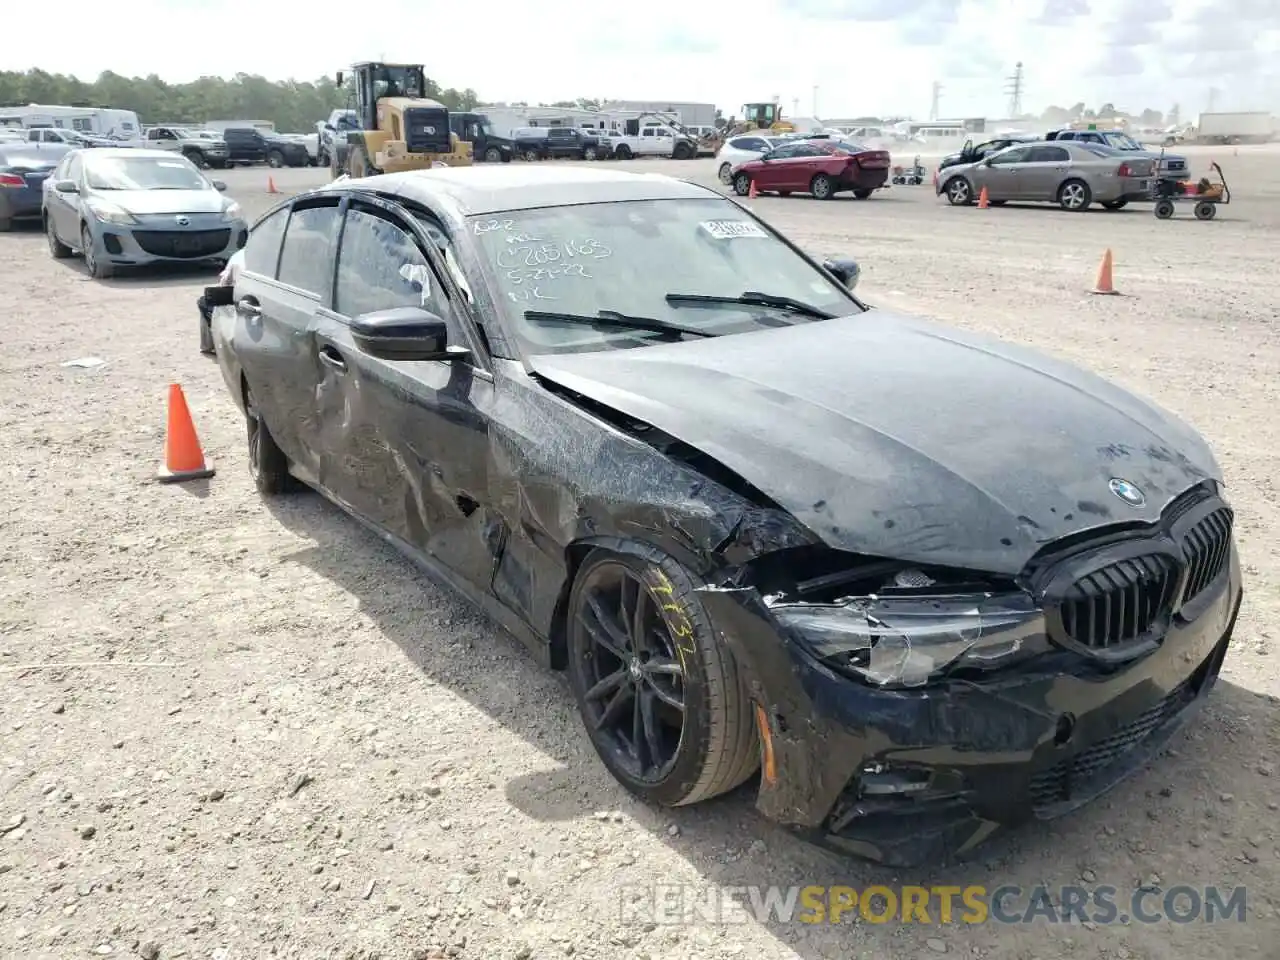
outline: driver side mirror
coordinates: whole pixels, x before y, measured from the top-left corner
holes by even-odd
[[[356,318],[349,324],[353,340],[360,349],[371,356],[390,361],[419,361],[442,360],[450,361],[469,358],[470,352],[466,348],[448,346],[448,328],[444,319],[433,313],[417,307],[401,307],[367,313]]]
[[[228,187],[224,181],[218,180],[211,181],[214,188],[220,192],[226,191]]]
[[[860,268],[857,262],[851,259],[828,259],[823,262],[823,267],[832,274],[848,289],[852,291],[858,284],[860,277]]]
[[[987,156],[983,158],[982,162],[984,166],[991,166],[993,162],[993,157]]]
[[[54,185],[55,192],[66,194],[75,194],[79,193],[78,184],[73,180],[59,180]]]

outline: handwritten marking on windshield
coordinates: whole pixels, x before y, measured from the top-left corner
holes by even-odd
[[[514,291],[508,291],[507,296],[515,303],[528,302],[534,300],[555,300],[560,299],[555,297],[543,294],[539,288],[531,286]]]
[[[508,270],[520,267],[540,267],[559,263],[567,258],[606,259],[613,255],[613,250],[593,239],[560,243],[546,242],[538,246],[526,245],[515,246],[499,251],[496,260],[499,269]]]
[[[514,225],[514,220],[508,219],[491,219],[486,221],[476,221],[474,225],[474,231],[475,235],[480,235],[491,232],[510,230]]]
[[[584,264],[560,264],[546,267],[524,268],[518,268],[507,271],[506,276],[512,285],[518,285],[528,282],[532,283],[543,282],[558,279],[565,276],[575,276],[590,279],[594,278],[592,274],[587,273]]]

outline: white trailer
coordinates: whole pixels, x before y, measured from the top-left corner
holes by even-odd
[[[197,125],[202,129],[220,132],[224,132],[229,129],[256,129],[266,134],[272,134],[276,132],[274,123],[270,121],[226,120],[216,120]]]
[[[1197,133],[1197,138],[1203,142],[1216,143],[1258,143],[1270,141],[1275,136],[1275,120],[1269,112],[1262,111],[1252,112],[1217,112],[1200,114]]]
[[[32,104],[26,106],[0,107],[0,127],[37,128],[59,128],[116,139],[133,139],[141,135],[141,127],[136,111],[102,107]]]

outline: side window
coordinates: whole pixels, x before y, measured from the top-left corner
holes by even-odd
[[[336,235],[338,224],[338,206],[335,201],[327,204],[294,208],[286,227],[283,246],[281,250],[277,278],[280,282],[326,299],[332,280],[331,238]]]
[[[1053,146],[1041,146],[1032,148],[1029,160],[1036,163],[1064,163],[1069,161],[1070,155],[1065,148]]]
[[[992,158],[992,165],[1003,165],[1026,162],[1029,158],[1030,148],[1019,148],[1011,149],[997,155]]]
[[[351,318],[374,311],[406,307],[420,307],[447,317],[447,302],[428,262],[412,236],[405,228],[382,214],[353,206],[348,208],[338,259],[335,311]]]
[[[290,209],[285,207],[265,219],[252,229],[245,247],[244,270],[275,280],[281,244]]]
[[[793,144],[779,146],[770,153],[770,159],[783,159],[795,156],[797,147]]]
[[[816,157],[828,155],[828,151],[821,148],[813,144],[804,144],[796,147],[793,155],[799,157]]]
[[[1055,139],[1063,141],[1071,141],[1076,139],[1076,134],[1072,131],[1064,131],[1066,132],[1059,133]]]

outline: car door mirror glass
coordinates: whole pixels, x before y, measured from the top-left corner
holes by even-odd
[[[80,192],[76,181],[65,179],[57,182],[53,187],[57,192],[65,194],[75,194]]]
[[[448,327],[446,321],[438,315],[417,307],[398,307],[363,314],[353,319],[350,325],[352,339],[361,350],[372,356],[391,361],[420,361],[466,359],[470,354],[465,348],[450,347],[448,343]]]

